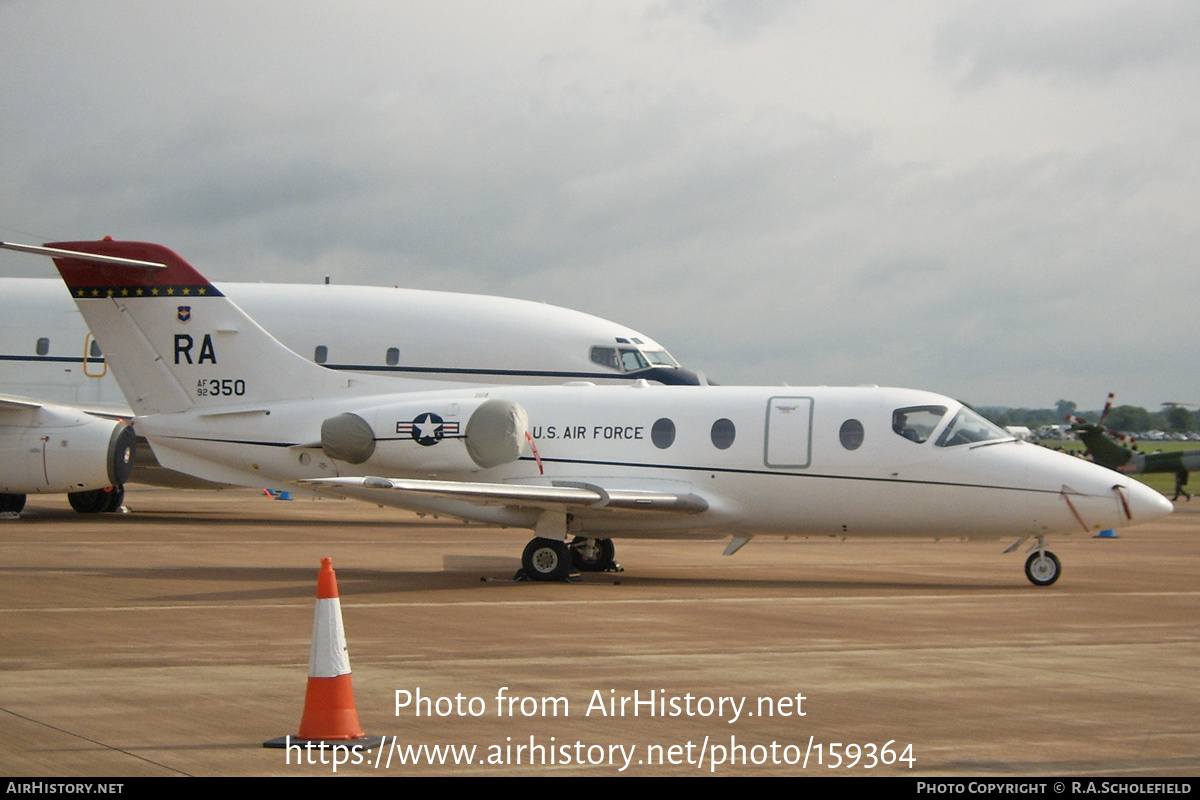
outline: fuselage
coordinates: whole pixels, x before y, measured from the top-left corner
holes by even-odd
[[[736,534],[957,536],[985,538],[1090,532],[1142,522],[1170,511],[1166,499],[1136,481],[1083,461],[1013,439],[947,397],[914,390],[865,387],[665,387],[641,384],[630,386],[485,387],[474,391],[409,392],[400,397],[371,396],[329,401],[287,401],[206,415],[193,412],[148,416],[137,423],[165,464],[212,479],[259,485],[355,475],[374,475],[532,485],[596,485],[608,489],[660,490],[702,496],[708,508],[696,514],[575,513],[570,522],[571,533],[613,536]],[[528,413],[531,448],[516,461],[488,469],[473,468],[463,454],[462,432],[477,403],[497,397],[520,405]],[[359,465],[330,458],[321,449],[321,421],[346,411],[361,415],[379,431],[376,454]],[[498,524],[534,526],[539,512],[446,499],[389,498],[387,493],[339,490],[344,494]],[[420,443],[413,423],[435,415],[442,427],[440,437]]]
[[[662,346],[649,337],[619,323],[561,307],[512,298],[385,287],[244,283],[224,283],[217,286],[291,350],[329,369],[435,380],[465,385],[484,383],[558,383],[571,380],[628,383],[640,378],[666,383],[698,383],[695,373],[680,367]],[[56,403],[119,411],[129,407],[77,308],[60,280],[0,278],[0,392]]]

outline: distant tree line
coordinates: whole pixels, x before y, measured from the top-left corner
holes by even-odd
[[[1151,412],[1144,408],[1128,405],[1118,405],[1111,409],[1105,423],[1107,427],[1118,431],[1141,432],[1155,430],[1170,432],[1200,431],[1200,412],[1194,412],[1182,406],[1165,406],[1160,410]],[[1033,429],[1046,425],[1065,424],[1066,417],[1071,414],[1092,422],[1099,421],[1100,410],[1079,412],[1075,401],[1059,400],[1050,408],[1039,409],[995,407],[977,407],[977,411],[991,421],[1001,426],[1023,426]]]

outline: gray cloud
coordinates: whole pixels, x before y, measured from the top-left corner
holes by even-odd
[[[935,389],[981,404],[1046,405],[1066,395],[1086,406],[1108,391],[1145,405],[1197,395],[1192,372],[1179,361],[1194,336],[1198,239],[1200,65],[1189,47],[1199,14],[1187,3],[1014,4],[586,3],[226,3],[50,2],[0,4],[9,43],[0,55],[0,101],[9,110],[0,126],[6,162],[0,221],[9,238],[118,236],[162,241],[219,279],[359,282],[500,293],[557,303],[626,322],[667,344],[680,358],[723,382],[884,383]],[[41,263],[3,253],[5,274],[45,274]]]

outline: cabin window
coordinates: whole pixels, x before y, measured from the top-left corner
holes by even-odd
[[[843,447],[848,450],[857,450],[861,445],[864,438],[864,429],[862,424],[859,420],[851,418],[846,420],[841,426],[839,433],[839,438]]]
[[[676,430],[675,425],[671,419],[667,418],[660,418],[653,424],[651,432],[651,439],[654,445],[661,449],[668,449],[673,443],[676,436]]]
[[[896,409],[893,414],[893,428],[894,432],[906,439],[919,444],[927,441],[930,436],[947,412],[947,408],[943,406],[921,406]]]
[[[314,359],[315,363],[323,364],[327,361],[328,355],[328,348],[324,345],[319,345],[315,348],[313,361]]]
[[[396,366],[399,364],[400,356],[400,352],[399,348],[393,347],[387,350],[386,355],[386,364],[389,366]]]
[[[89,357],[97,359],[102,357],[102,352],[96,340],[92,339],[89,349]]]
[[[726,418],[721,418],[714,422],[711,429],[711,439],[714,446],[722,450],[727,449],[733,444],[736,434],[736,430],[733,422]]]
[[[37,339],[35,350],[38,356],[48,356],[50,340],[46,337],[41,337]]]

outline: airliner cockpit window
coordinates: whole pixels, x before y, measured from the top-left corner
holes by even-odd
[[[679,368],[678,362],[665,350],[642,350],[625,347],[619,348],[600,346],[593,346],[590,351],[590,360],[595,364],[621,372],[634,373],[654,367]]]
[[[916,443],[922,443],[928,440],[930,436],[947,412],[947,408],[943,406],[921,406],[896,409],[893,414],[893,429],[895,433]]]
[[[1015,437],[968,408],[963,407],[955,416],[951,423],[938,438],[934,445],[941,447],[947,447],[988,441],[1011,440]]]
[[[615,348],[611,347],[593,346],[590,352],[590,360],[594,363],[617,371],[621,371],[621,365]]]
[[[639,370],[648,368],[649,364],[640,351],[632,349],[621,349],[620,353],[621,363],[625,372],[634,372]]]
[[[652,351],[644,350],[642,353],[652,366],[661,366],[674,368],[678,368],[679,365],[667,351],[663,350]]]

